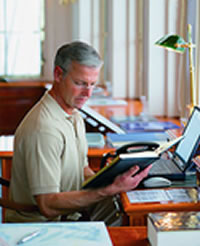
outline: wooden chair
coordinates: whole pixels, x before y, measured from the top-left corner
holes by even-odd
[[[3,209],[2,210],[2,222],[5,222],[5,209],[7,208],[13,210],[27,212],[31,212],[39,210],[37,209],[39,208],[35,205],[32,205],[19,203],[12,201],[7,196],[3,195],[5,196],[0,197],[0,205]],[[0,185],[3,187],[9,188],[10,182],[10,181],[1,177],[0,178]]]

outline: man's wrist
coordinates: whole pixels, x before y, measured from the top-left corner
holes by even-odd
[[[97,192],[99,195],[105,198],[106,197],[112,196],[116,194],[116,193],[120,193],[115,191],[117,190],[115,189],[114,188],[112,184],[110,185],[109,185],[105,187],[98,189]]]

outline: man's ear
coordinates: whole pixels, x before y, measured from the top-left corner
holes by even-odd
[[[61,68],[58,66],[57,65],[54,69],[54,79],[56,82],[60,82],[63,78],[63,72],[62,68]]]

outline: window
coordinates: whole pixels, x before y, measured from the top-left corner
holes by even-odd
[[[44,0],[0,0],[0,76],[11,77],[37,77],[41,75],[42,67],[42,42],[44,39]]]

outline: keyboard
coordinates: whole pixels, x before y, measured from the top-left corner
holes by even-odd
[[[168,159],[160,159],[156,161],[153,164],[152,168],[151,168],[149,173],[150,175],[153,174],[165,174],[178,173],[182,172],[175,164],[172,160]]]

